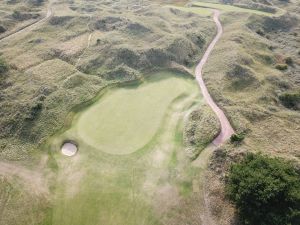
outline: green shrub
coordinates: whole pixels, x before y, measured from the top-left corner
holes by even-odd
[[[230,142],[233,143],[239,143],[243,141],[245,137],[245,133],[240,133],[238,134],[233,134],[230,138]]]
[[[0,33],[2,33],[6,32],[6,31],[5,27],[4,27],[0,25]]]
[[[300,106],[300,91],[297,93],[285,93],[279,96],[279,98],[283,105],[288,108],[294,109],[298,109]]]
[[[29,115],[25,118],[26,120],[31,121],[35,120],[39,115],[42,110],[43,106],[44,105],[40,102],[35,103],[32,107],[31,107]]]
[[[287,69],[287,67],[288,69],[287,64],[278,64],[274,67],[279,70],[283,70],[282,71]]]
[[[239,217],[243,224],[254,225],[293,225],[300,224],[300,175],[290,163],[278,158],[269,158],[260,154],[248,154],[242,162],[234,164],[231,166],[226,185],[226,192],[228,197],[236,206]]]
[[[0,58],[0,74],[2,74],[8,71],[8,66],[4,60]]]
[[[265,34],[263,30],[261,29],[259,29],[255,32],[261,36],[264,36]]]
[[[292,65],[293,63],[293,59],[291,57],[287,57],[285,60],[285,63],[289,65]]]

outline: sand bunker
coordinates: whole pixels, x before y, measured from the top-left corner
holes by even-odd
[[[63,155],[69,156],[73,156],[77,153],[78,149],[76,145],[74,143],[66,142],[66,144],[65,142],[61,148],[61,151]]]

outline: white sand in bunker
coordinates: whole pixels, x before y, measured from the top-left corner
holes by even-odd
[[[61,151],[63,155],[69,156],[73,156],[77,153],[78,149],[76,145],[72,143],[68,142],[66,142],[66,144],[65,142],[61,148]]]

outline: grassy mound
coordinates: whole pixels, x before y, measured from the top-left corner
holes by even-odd
[[[230,80],[231,84],[231,88],[235,89],[236,90],[240,90],[258,85],[258,81],[256,77],[254,72],[246,66],[238,65],[240,64],[237,64],[233,65],[231,70],[227,72],[227,79]]]
[[[218,135],[219,129],[219,122],[212,111],[208,106],[202,106],[200,110],[196,110],[192,112],[189,116],[188,120],[186,122],[184,130],[184,141],[187,147],[186,150],[188,155],[191,159],[195,159],[208,144],[212,142],[214,138]]]

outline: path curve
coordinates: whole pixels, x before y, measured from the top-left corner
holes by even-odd
[[[53,2],[50,1],[47,7],[47,11],[45,17],[41,18],[41,19],[34,22],[26,26],[22,27],[19,29],[11,33],[6,36],[0,38],[0,42],[4,41],[10,38],[23,32],[28,30],[29,31],[33,29],[34,27],[50,18],[53,14],[52,6]]]
[[[213,140],[213,144],[216,146],[220,145],[230,138],[233,133],[234,135],[234,131],[230,123],[222,109],[220,109],[216,103],[214,101],[209,93],[205,84],[203,80],[202,73],[203,66],[204,66],[207,61],[208,58],[214,47],[220,38],[223,32],[223,29],[221,24],[219,20],[220,12],[219,10],[213,10],[214,13],[213,18],[215,23],[217,27],[217,34],[209,45],[202,58],[195,70],[195,73],[196,79],[201,89],[204,98],[207,103],[211,108],[217,116],[221,126],[221,130],[218,136]]]

